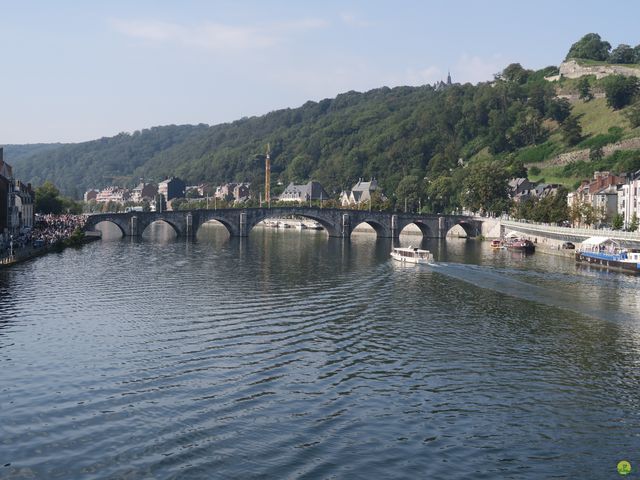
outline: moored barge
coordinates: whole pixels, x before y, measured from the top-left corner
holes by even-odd
[[[640,273],[640,250],[622,248],[619,243],[607,237],[591,237],[583,242],[575,257],[577,262],[600,267],[620,270],[633,273]]]

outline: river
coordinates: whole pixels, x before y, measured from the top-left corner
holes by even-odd
[[[437,267],[401,266],[389,260],[390,242],[355,233],[350,242],[327,238],[324,232],[254,229],[248,239],[229,239],[221,227],[203,226],[196,242],[175,239],[164,226],[156,226],[141,240],[110,238],[76,249],[68,249],[0,272],[0,478],[76,479],[379,478],[614,478],[619,460],[629,460],[635,471],[640,464],[640,278],[577,266],[570,259],[539,254],[528,256],[490,249],[487,242],[456,240],[422,242],[436,254]],[[417,237],[402,237],[403,245],[421,243]]]

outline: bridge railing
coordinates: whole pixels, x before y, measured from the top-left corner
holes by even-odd
[[[625,240],[629,241],[640,242],[640,232],[628,232],[606,229],[580,228],[565,227],[555,226],[531,222],[522,222],[511,220],[500,220],[503,226],[515,229],[525,229],[560,235],[568,235],[590,237],[606,237],[618,240]]]

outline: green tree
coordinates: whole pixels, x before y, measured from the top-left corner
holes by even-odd
[[[639,81],[637,77],[629,77],[622,75],[611,75],[605,79],[604,86],[607,102],[608,105],[614,109],[620,109],[630,104],[639,86]]]
[[[506,168],[498,162],[484,162],[471,165],[463,183],[464,199],[464,203],[466,207],[475,212],[490,213],[499,213],[509,210],[508,181],[508,176]]]
[[[527,106],[518,113],[512,127],[507,132],[507,137],[512,146],[518,148],[534,144],[545,136],[546,132],[542,125],[542,118],[539,112],[535,109]]]
[[[612,229],[615,230],[620,230],[623,228],[624,222],[624,218],[622,214],[618,213],[616,213],[612,220]]]
[[[413,211],[417,208],[419,200],[423,197],[424,192],[419,178],[414,175],[406,175],[399,183],[396,189],[396,196],[399,203],[398,207],[402,208],[406,207],[408,211]]]
[[[632,216],[630,223],[628,227],[628,231],[633,232],[637,231],[638,227],[638,218],[635,212]]]
[[[634,103],[623,112],[624,115],[627,119],[632,127],[633,128],[640,127],[640,100],[636,100]]]
[[[582,139],[582,127],[578,116],[570,115],[562,124],[560,129],[564,140],[567,145],[573,146],[579,143]]]
[[[432,181],[428,184],[427,191],[428,200],[434,213],[449,212],[454,206],[454,208],[458,206],[455,199],[456,193],[454,183],[452,178],[447,176],[441,176]]]
[[[547,107],[547,113],[548,117],[560,123],[564,122],[568,118],[571,113],[571,105],[569,101],[563,98],[561,99],[554,99],[550,101]]]
[[[624,44],[620,44],[619,46],[612,50],[609,57],[608,62],[612,64],[631,64],[635,62],[635,50],[628,45]]]
[[[505,68],[500,77],[507,81],[512,82],[519,84],[523,84],[526,83],[528,78],[531,71],[525,69],[518,63],[512,63]]]
[[[63,210],[63,202],[59,191],[53,183],[49,181],[45,181],[45,183],[35,189],[35,209],[36,213],[47,214],[60,214]]]
[[[580,208],[580,217],[582,221],[585,225],[590,226],[594,225],[601,218],[599,212],[591,204],[587,203],[583,203]]]
[[[604,154],[603,149],[601,146],[596,146],[591,148],[589,154],[589,158],[591,162],[596,163],[603,159],[604,158]]]
[[[579,99],[583,100],[583,101],[587,102],[591,101],[594,97],[591,88],[591,84],[590,80],[588,76],[582,76],[578,82],[577,87],[579,94]]]
[[[587,59],[599,61],[607,61],[611,47],[610,43],[602,40],[599,34],[595,33],[590,33],[585,35],[577,42],[572,45],[566,57],[566,60],[577,58],[578,59]]]

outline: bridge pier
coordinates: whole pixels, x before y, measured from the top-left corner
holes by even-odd
[[[185,235],[188,239],[189,238],[193,237],[195,232],[193,230],[193,217],[190,211],[185,217]]]
[[[242,237],[246,237],[248,236],[247,225],[247,213],[243,211],[244,212],[240,212],[239,219],[239,236]]]
[[[132,216],[130,220],[129,231],[130,236],[137,236],[139,235],[138,230],[138,220],[137,216]]]
[[[437,237],[441,239],[446,237],[446,235],[449,229],[447,227],[446,220],[445,218],[440,216],[439,218],[438,216],[438,233]]]
[[[399,239],[400,232],[398,226],[398,215],[394,214],[391,217],[391,230],[392,238],[395,239]]]
[[[351,232],[351,226],[350,215],[348,214],[343,214],[342,216],[341,233],[341,237],[344,238],[350,238]]]

